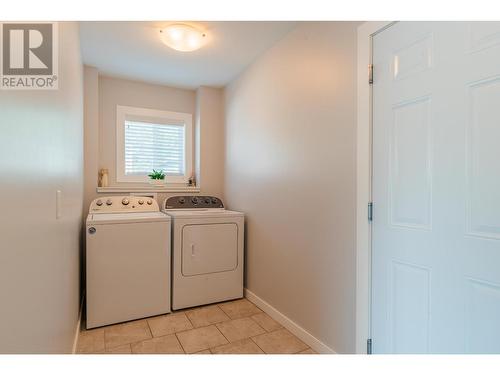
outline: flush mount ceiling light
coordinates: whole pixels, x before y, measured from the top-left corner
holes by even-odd
[[[203,46],[206,41],[206,34],[194,27],[186,24],[172,24],[160,30],[160,38],[164,44],[175,50],[185,52],[197,50]]]

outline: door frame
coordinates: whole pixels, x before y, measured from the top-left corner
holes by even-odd
[[[369,21],[360,25],[357,30],[357,134],[356,145],[357,159],[356,174],[357,178],[356,207],[356,300],[355,333],[355,353],[360,354],[367,354],[367,341],[370,337],[371,329],[371,254],[372,250],[371,237],[371,225],[368,219],[368,205],[372,198],[372,87],[368,82],[368,68],[372,61],[372,42],[373,36],[394,24],[394,21]]]

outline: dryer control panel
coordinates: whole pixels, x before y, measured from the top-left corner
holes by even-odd
[[[222,202],[219,198],[211,196],[175,196],[169,198],[165,200],[164,205],[164,209],[196,209],[221,208],[225,208]]]
[[[89,209],[89,213],[116,213],[139,212],[159,212],[159,207],[157,201],[151,197],[131,196],[109,196],[95,199],[91,204]]]

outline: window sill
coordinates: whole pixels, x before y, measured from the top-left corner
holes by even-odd
[[[180,193],[182,192],[199,193],[201,189],[197,186],[167,186],[163,187],[153,186],[133,186],[129,187],[123,186],[112,186],[108,187],[97,187],[97,193],[139,193],[143,192],[172,193]]]

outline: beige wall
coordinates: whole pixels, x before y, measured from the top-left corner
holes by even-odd
[[[201,87],[197,90],[195,132],[196,143],[195,168],[197,177],[202,189],[202,193],[213,195],[223,198],[225,148],[224,143],[224,99],[223,90],[214,88],[205,87]]]
[[[84,213],[86,217],[91,201],[97,196],[96,189],[98,185],[99,159],[99,80],[98,71],[95,67],[84,66],[84,167]]]
[[[2,212],[0,222],[0,353],[63,353],[71,351],[78,319],[79,305],[79,243],[81,226],[83,198],[83,118],[83,88],[78,26],[74,23],[61,23],[59,29],[59,89],[52,91],[0,91],[0,193],[2,197]],[[56,220],[56,190],[62,190],[62,217]]]
[[[189,113],[192,114],[194,119],[196,96],[196,92],[192,90],[178,89],[160,85],[154,85],[140,82],[100,76],[99,81],[99,168],[107,168],[109,172],[110,185],[116,185],[116,106],[120,105],[154,109],[160,110]]]
[[[208,194],[222,197],[223,191],[224,155],[224,139],[223,90],[205,87],[201,87],[197,90],[179,89],[161,85],[156,85],[123,79],[100,76],[98,70],[86,65],[85,73],[85,216],[91,201],[99,195],[114,195],[115,193],[97,193],[98,170],[106,167],[110,172],[109,183],[113,186],[128,186],[133,193],[134,187],[142,185],[133,183],[116,184],[116,105],[124,105],[187,113],[192,113],[195,137],[194,158],[198,183],[202,185],[200,194]],[[167,196],[192,193],[158,193],[158,200],[160,204]]]
[[[247,220],[246,245],[246,287],[290,318],[338,353],[354,352],[355,323],[355,108],[356,23],[323,22],[301,24],[256,61],[236,80],[226,88],[226,138],[225,197],[230,208],[245,211]]]

